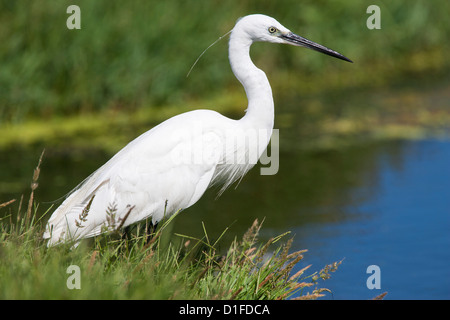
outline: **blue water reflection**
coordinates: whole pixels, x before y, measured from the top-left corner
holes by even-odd
[[[334,292],[326,297],[330,299],[370,299],[383,292],[388,291],[387,299],[450,299],[450,142],[432,140],[415,142],[407,142],[402,164],[393,163],[385,154],[379,154],[376,186],[362,186],[353,190],[352,195],[357,196],[367,188],[371,189],[371,195],[362,202],[339,209],[345,211],[353,218],[338,221],[338,223],[322,223],[302,225],[294,231],[301,236],[297,246],[310,249],[311,254],[307,256],[305,264],[312,263],[315,270],[330,262],[345,259],[332,278],[320,284]],[[366,273],[367,266],[375,264],[381,268],[381,289],[368,290],[366,280],[371,275]],[[305,266],[301,264],[297,268]]]

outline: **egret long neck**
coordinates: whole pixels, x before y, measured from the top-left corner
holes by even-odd
[[[229,51],[229,58],[232,70],[234,74],[244,87],[248,101],[248,107],[245,116],[240,120],[257,129],[268,129],[272,130],[274,123],[274,105],[271,88],[268,80],[264,72],[256,67],[251,60],[249,52],[252,41],[239,33],[233,31],[230,36]]]

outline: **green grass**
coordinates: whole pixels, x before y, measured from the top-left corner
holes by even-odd
[[[274,2],[249,0],[243,1],[232,0],[220,4],[210,1],[131,1],[113,4],[105,0],[76,2],[81,7],[82,29],[74,31],[66,28],[66,8],[70,3],[49,1],[38,2],[0,0],[0,18],[7,27],[0,29],[0,148],[5,149],[12,146],[40,144],[66,147],[100,147],[113,154],[139,134],[173,115],[199,108],[213,109],[222,113],[242,115],[247,102],[241,86],[230,70],[227,55],[227,40],[223,39],[204,55],[187,79],[187,73],[198,55],[212,42],[231,29],[237,17],[257,12],[274,16],[293,31],[341,52],[353,60],[353,65],[301,48],[257,43],[251,53],[253,61],[266,72],[271,82],[277,109],[275,128],[291,131],[296,140],[304,141],[305,147],[333,148],[363,138],[383,139],[426,136],[426,128],[447,128],[450,121],[447,103],[449,60],[446,54],[449,50],[450,24],[444,23],[450,4],[447,0],[409,2],[404,0],[380,4],[382,30],[369,30],[365,24],[367,17],[366,10],[372,1],[347,1],[301,2],[294,0]]]
[[[448,129],[450,122],[450,112],[447,107],[449,80],[430,82],[424,81],[420,84],[401,86],[396,88],[365,91],[344,90],[329,97],[318,94],[307,95],[300,98],[296,95],[278,98],[275,122],[275,128],[282,130],[281,140],[295,139],[295,142],[283,143],[281,147],[286,146],[307,149],[331,149],[363,142],[394,139],[419,139],[431,136],[448,136]],[[67,149],[95,148],[108,153],[113,154],[139,135],[159,123],[179,113],[193,110],[189,107],[166,106],[160,109],[146,108],[132,111],[122,110],[108,110],[77,115],[56,116],[46,121],[37,119],[24,121],[19,123],[10,123],[0,126],[0,150],[16,146],[36,146]],[[226,95],[224,104],[212,102],[205,108],[211,108],[221,113],[235,118],[243,115],[245,94]]]
[[[206,230],[203,239],[195,239],[184,235],[170,234],[170,220],[160,228],[150,243],[146,243],[146,237],[139,229],[130,239],[124,239],[118,234],[111,234],[89,241],[85,241],[74,250],[68,245],[47,248],[41,237],[42,231],[41,224],[33,218],[29,221],[24,217],[12,223],[5,218],[1,221],[0,250],[0,299],[265,299],[287,299],[295,294],[300,299],[315,299],[322,296],[327,289],[318,287],[318,280],[327,278],[330,272],[335,270],[337,263],[326,267],[319,272],[307,274],[308,266],[292,275],[292,270],[303,257],[305,250],[289,253],[291,241],[281,244],[286,234],[271,239],[263,245],[259,244],[257,236],[261,225],[255,222],[239,241],[235,239],[225,253],[217,250],[218,241],[210,242]],[[68,268],[73,265],[80,267],[79,289],[69,289],[66,282],[73,283],[72,273]]]
[[[292,238],[283,243],[289,232],[270,239],[264,244],[257,240],[261,225],[257,219],[240,240],[235,239],[225,251],[218,249],[226,230],[213,242],[208,235],[207,228],[203,223],[204,236],[199,240],[188,235],[175,234],[171,231],[175,215],[165,221],[149,241],[142,225],[137,225],[127,237],[120,230],[92,239],[83,240],[79,246],[74,249],[71,243],[48,248],[42,237],[44,227],[51,210],[39,214],[40,209],[33,199],[40,172],[40,161],[34,172],[28,204],[22,198],[18,203],[13,200],[0,204],[0,211],[3,217],[0,221],[0,299],[228,299],[265,299],[269,300],[288,299],[294,295],[298,299],[315,299],[321,297],[328,290],[319,286],[320,279],[327,279],[340,263],[334,263],[317,272],[308,273],[310,265],[293,273],[294,268],[304,257],[305,250],[290,252]],[[70,270],[71,266],[79,267],[79,277],[74,281],[75,272]],[[70,289],[71,284],[78,284],[80,289]],[[13,217],[13,210],[18,211]]]
[[[232,28],[237,18],[250,13],[263,13],[274,17],[293,31],[345,54],[356,63],[352,64],[341,63],[325,56],[299,48],[256,43],[251,57],[268,75],[277,92],[296,91],[299,95],[352,88],[389,86],[393,83],[426,75],[447,74],[450,67],[448,57],[450,24],[445,23],[450,6],[447,0],[416,0],[413,4],[405,0],[378,3],[381,9],[381,30],[368,30],[365,24],[368,17],[366,10],[373,1],[345,0],[320,2],[288,0],[278,1],[234,0],[221,3],[192,0],[144,1],[134,0],[118,3],[105,0],[81,0],[77,2],[81,10],[81,30],[66,29],[67,9],[70,2],[45,0],[39,2],[0,0],[0,18],[5,27],[0,29],[0,124],[23,121],[32,117],[46,120],[54,116],[123,109],[129,112],[142,108],[158,108],[169,105],[192,105],[200,100],[209,102],[216,98],[243,91],[230,70],[227,57],[227,40],[222,40],[204,55],[188,78],[186,74],[197,57],[208,45]]]

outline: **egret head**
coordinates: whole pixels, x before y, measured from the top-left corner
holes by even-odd
[[[245,38],[251,42],[265,42],[289,44],[291,45],[305,47],[349,62],[353,62],[341,54],[335,51],[295,34],[285,27],[272,17],[260,14],[253,14],[240,18],[237,22],[233,30],[232,34]]]

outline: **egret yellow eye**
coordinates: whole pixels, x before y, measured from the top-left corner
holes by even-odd
[[[269,33],[273,34],[274,33],[278,30],[274,27],[269,27],[268,29]]]

